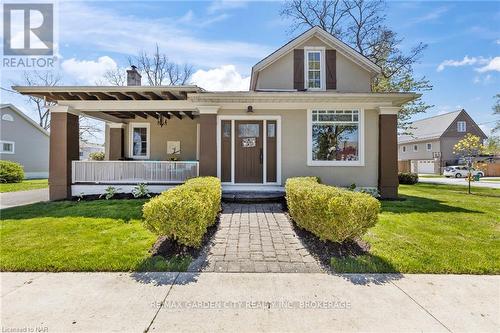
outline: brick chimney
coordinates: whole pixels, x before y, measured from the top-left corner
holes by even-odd
[[[141,86],[141,76],[139,72],[137,71],[137,67],[133,65],[132,64],[131,69],[127,70],[127,86]]]

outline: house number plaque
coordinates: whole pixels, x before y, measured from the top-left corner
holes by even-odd
[[[252,137],[248,138],[243,138],[242,141],[242,147],[248,148],[249,147],[255,147],[256,145],[256,139],[255,137]]]

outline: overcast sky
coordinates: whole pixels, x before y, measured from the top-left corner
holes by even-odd
[[[195,69],[192,82],[210,90],[247,90],[252,65],[297,35],[289,32],[289,23],[279,17],[280,2],[230,1],[167,2],[163,1],[140,2],[136,1],[71,2],[67,1],[57,4],[59,28],[58,40],[60,60],[59,69],[67,85],[93,85],[102,79],[103,73],[110,69],[127,67],[127,57],[136,54],[138,50],[151,50],[156,42],[172,61],[192,64]],[[426,113],[415,118],[421,118],[462,108],[466,109],[488,134],[495,119],[492,114],[493,96],[500,91],[500,2],[389,2],[387,10],[388,25],[404,39],[403,48],[409,48],[421,41],[429,45],[419,64],[415,66],[415,74],[429,78],[434,87],[432,91],[424,93],[425,100],[435,106]],[[1,90],[2,103],[14,103],[31,116],[34,112],[21,96]],[[21,72],[2,70],[1,83],[3,88],[10,88],[11,82],[21,81]]]

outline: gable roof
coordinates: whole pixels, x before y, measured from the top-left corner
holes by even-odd
[[[309,39],[314,36],[321,40],[323,42],[362,67],[366,70],[370,72],[375,76],[381,73],[381,68],[376,64],[345,43],[324,30],[318,26],[314,26],[300,35],[290,41],[260,61],[252,67],[250,87],[252,88],[256,83],[256,73],[262,70],[290,52],[295,48]]]
[[[409,125],[412,133],[411,135],[402,135],[398,137],[398,143],[404,143],[427,140],[437,139],[441,137],[444,133],[452,124],[458,116],[462,113],[464,113],[473,121],[464,109],[455,111],[419,120],[415,121]],[[482,134],[486,137],[486,135]]]
[[[0,109],[7,109],[11,110],[16,113],[22,118],[37,129],[47,136],[50,136],[49,132],[41,127],[41,126],[28,116],[15,106],[11,104],[0,104]]]

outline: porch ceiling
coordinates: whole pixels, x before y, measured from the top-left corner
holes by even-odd
[[[12,88],[22,94],[40,97],[52,102],[63,101],[124,101],[135,100],[139,101],[156,100],[187,100],[187,93],[197,93],[205,91],[197,86],[190,85],[188,86],[35,86],[15,86]]]

